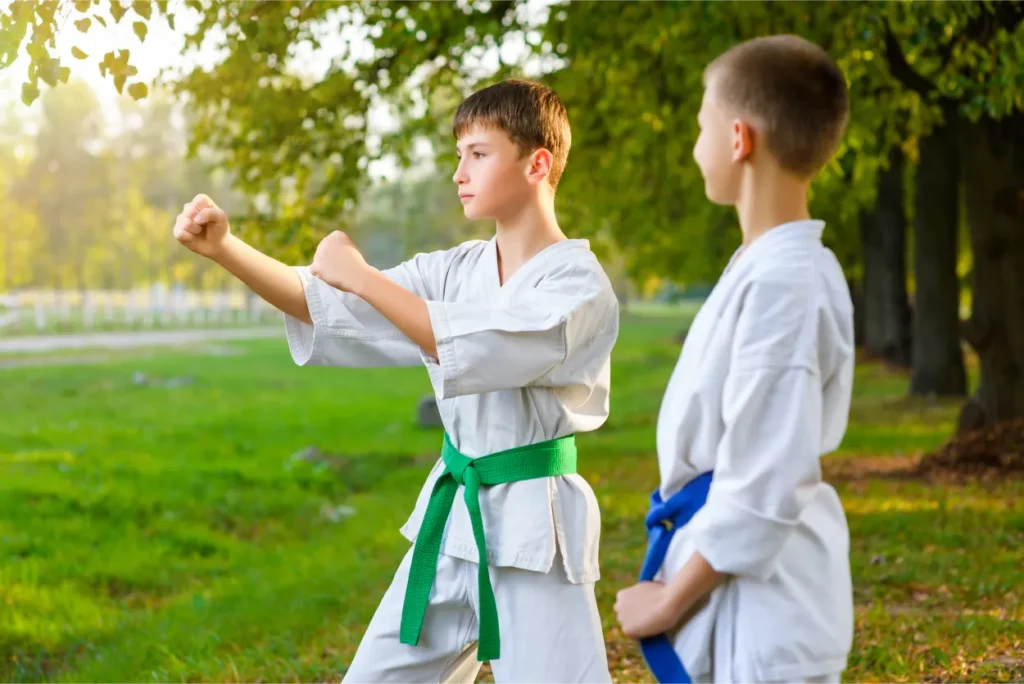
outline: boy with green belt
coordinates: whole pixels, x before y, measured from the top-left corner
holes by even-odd
[[[586,241],[565,238],[555,218],[554,194],[571,146],[566,108],[551,90],[534,82],[510,80],[476,92],[459,106],[452,125],[460,158],[454,177],[467,218],[496,220],[495,236],[420,255],[382,273],[367,265],[350,239],[337,231],[321,241],[311,267],[294,269],[263,255],[230,235],[226,216],[205,196],[197,197],[178,218],[174,233],[183,244],[223,266],[285,314],[287,340],[297,364],[360,367],[425,365],[433,385],[446,432],[441,459],[433,469],[402,532],[414,544],[401,563],[362,640],[345,680],[353,682],[473,681],[482,661],[490,661],[497,682],[610,682],[594,587],[599,574],[600,515],[592,489],[576,472],[575,432],[595,430],[608,418],[611,353],[618,334],[618,304],[609,281]]]

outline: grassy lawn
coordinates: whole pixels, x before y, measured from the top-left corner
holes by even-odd
[[[216,343],[239,354],[161,350],[94,358],[89,365],[11,366],[0,372],[0,681],[338,681],[406,545],[398,532],[437,453],[441,434],[414,427],[415,404],[430,388],[422,370],[357,371],[295,368],[281,340]],[[870,364],[859,368],[852,425],[841,451],[825,464],[850,514],[858,630],[846,681],[1018,681],[1024,678],[1024,576],[1019,551],[1024,541],[1024,482],[936,486],[898,474],[917,452],[939,445],[952,430],[956,405],[904,400],[906,378]],[[614,629],[614,591],[635,579],[642,551],[641,522],[649,491],[655,485],[654,422],[660,397],[678,353],[678,320],[662,315],[626,323],[615,356],[611,420],[599,433],[581,436],[581,472],[592,482],[603,509],[601,604],[616,681],[650,681],[636,648]],[[313,462],[295,456],[310,445],[330,454]]]

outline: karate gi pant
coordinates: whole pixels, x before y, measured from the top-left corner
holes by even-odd
[[[759,684],[841,684],[842,673],[834,673],[829,675],[779,680],[771,680],[757,683]],[[690,677],[694,684],[711,684],[715,679],[710,675],[699,675]],[[758,680],[751,679],[752,683]]]
[[[605,646],[593,583],[573,584],[567,579],[560,554],[556,555],[550,572],[542,573],[507,567],[489,568],[496,603],[500,632],[501,658],[490,663],[496,682],[553,683],[611,682]],[[478,600],[477,564],[441,554],[417,647],[399,643],[400,622],[413,549],[408,550],[371,621],[343,681],[352,684],[384,682],[418,683],[474,682],[481,665],[477,660]]]

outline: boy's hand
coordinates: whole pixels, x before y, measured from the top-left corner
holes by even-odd
[[[663,633],[673,628],[679,620],[672,607],[670,594],[665,584],[658,582],[641,582],[619,592],[614,608],[624,633],[631,638],[638,639]]]
[[[177,216],[173,231],[176,239],[195,253],[208,258],[216,258],[230,232],[227,215],[207,195],[199,194],[192,201],[184,206],[182,213]]]
[[[368,274],[374,271],[367,263],[352,240],[342,231],[334,231],[322,240],[318,246],[310,270],[312,274],[333,287],[343,291],[359,294]]]

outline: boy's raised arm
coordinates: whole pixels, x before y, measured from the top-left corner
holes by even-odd
[[[266,301],[282,312],[308,324],[312,323],[302,283],[294,269],[260,252],[234,236],[229,236],[225,243],[223,250],[216,261]]]
[[[312,323],[302,283],[294,269],[260,252],[231,234],[226,214],[207,195],[198,195],[193,201],[185,205],[174,226],[174,234],[177,240],[194,252],[212,260],[232,274],[275,308],[306,323]]]
[[[520,294],[514,302],[454,302],[425,298],[369,267],[349,237],[337,231],[321,242],[309,272],[337,290],[354,294],[378,312],[420,348],[437,395],[444,398],[526,387],[535,384],[572,385],[595,373],[594,364],[574,352],[590,345],[590,357],[601,358],[617,338],[617,301],[612,290],[594,269],[567,268],[552,274],[539,288]]]

